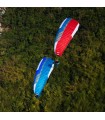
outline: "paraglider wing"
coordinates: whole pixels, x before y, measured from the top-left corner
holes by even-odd
[[[54,68],[54,60],[53,60],[50,58],[44,57],[40,62],[37,68],[34,78],[34,83],[33,87],[34,93],[35,95],[40,96],[41,93],[44,88],[44,87],[46,84],[49,77],[51,73]]]
[[[62,23],[59,28],[55,39],[54,47],[54,51],[56,55],[61,56],[62,56],[63,53],[66,48],[71,40],[72,40],[73,37],[77,31],[79,27],[79,25],[78,21],[75,20],[71,18],[66,18]]]

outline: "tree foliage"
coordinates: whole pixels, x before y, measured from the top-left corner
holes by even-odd
[[[105,111],[105,49],[105,30],[104,26],[105,20],[105,8],[7,8],[5,13],[2,19],[2,25],[9,28],[9,31],[4,31],[0,37],[0,84],[0,111],[46,111],[44,112],[53,111]],[[54,55],[54,51],[53,49],[55,36],[58,28],[60,24],[66,17],[71,17],[77,19],[82,27],[77,33],[69,45],[61,58],[59,58],[60,64],[57,68],[54,69],[44,90],[40,98],[38,99],[34,96],[33,91],[33,79],[35,71],[39,62],[43,56],[47,56],[54,59],[58,57]]]

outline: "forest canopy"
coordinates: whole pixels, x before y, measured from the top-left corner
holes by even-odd
[[[63,111],[61,112],[92,111],[105,111],[105,8],[43,8],[34,8],[6,8],[6,12],[3,15],[1,21],[0,21],[4,30],[0,36],[0,107],[0,111],[31,111],[58,112]],[[57,30],[61,23],[66,17],[71,17],[79,21],[81,27],[65,51],[62,57],[59,58],[60,63],[58,67],[54,69],[46,85],[40,98],[38,100],[35,96],[33,92],[33,80],[36,68],[40,60],[45,56],[55,59],[58,57],[54,53],[54,41],[56,34]],[[5,30],[6,27],[9,30]]]

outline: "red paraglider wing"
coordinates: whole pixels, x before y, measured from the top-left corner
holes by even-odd
[[[66,26],[63,32],[61,37],[57,42],[55,50],[55,54],[59,55],[57,56],[62,56],[62,55],[64,51],[68,45],[69,43],[72,39],[77,30],[78,30],[79,24],[76,20],[72,19],[71,19]]]

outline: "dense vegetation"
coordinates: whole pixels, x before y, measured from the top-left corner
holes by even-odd
[[[2,22],[3,27],[7,28],[8,26],[9,30],[8,31],[4,31],[0,37],[0,111],[105,111],[105,8],[7,8],[5,14],[3,15]],[[60,64],[52,73],[47,84],[44,89],[43,93],[38,100],[33,93],[33,77],[36,69],[39,62],[43,56],[47,56],[55,59],[58,57],[54,55],[53,49],[54,43],[54,39],[58,28],[61,23],[66,17],[72,17],[78,20],[83,28],[79,29],[79,30],[71,42],[68,46],[62,57],[58,58],[60,62]]]

